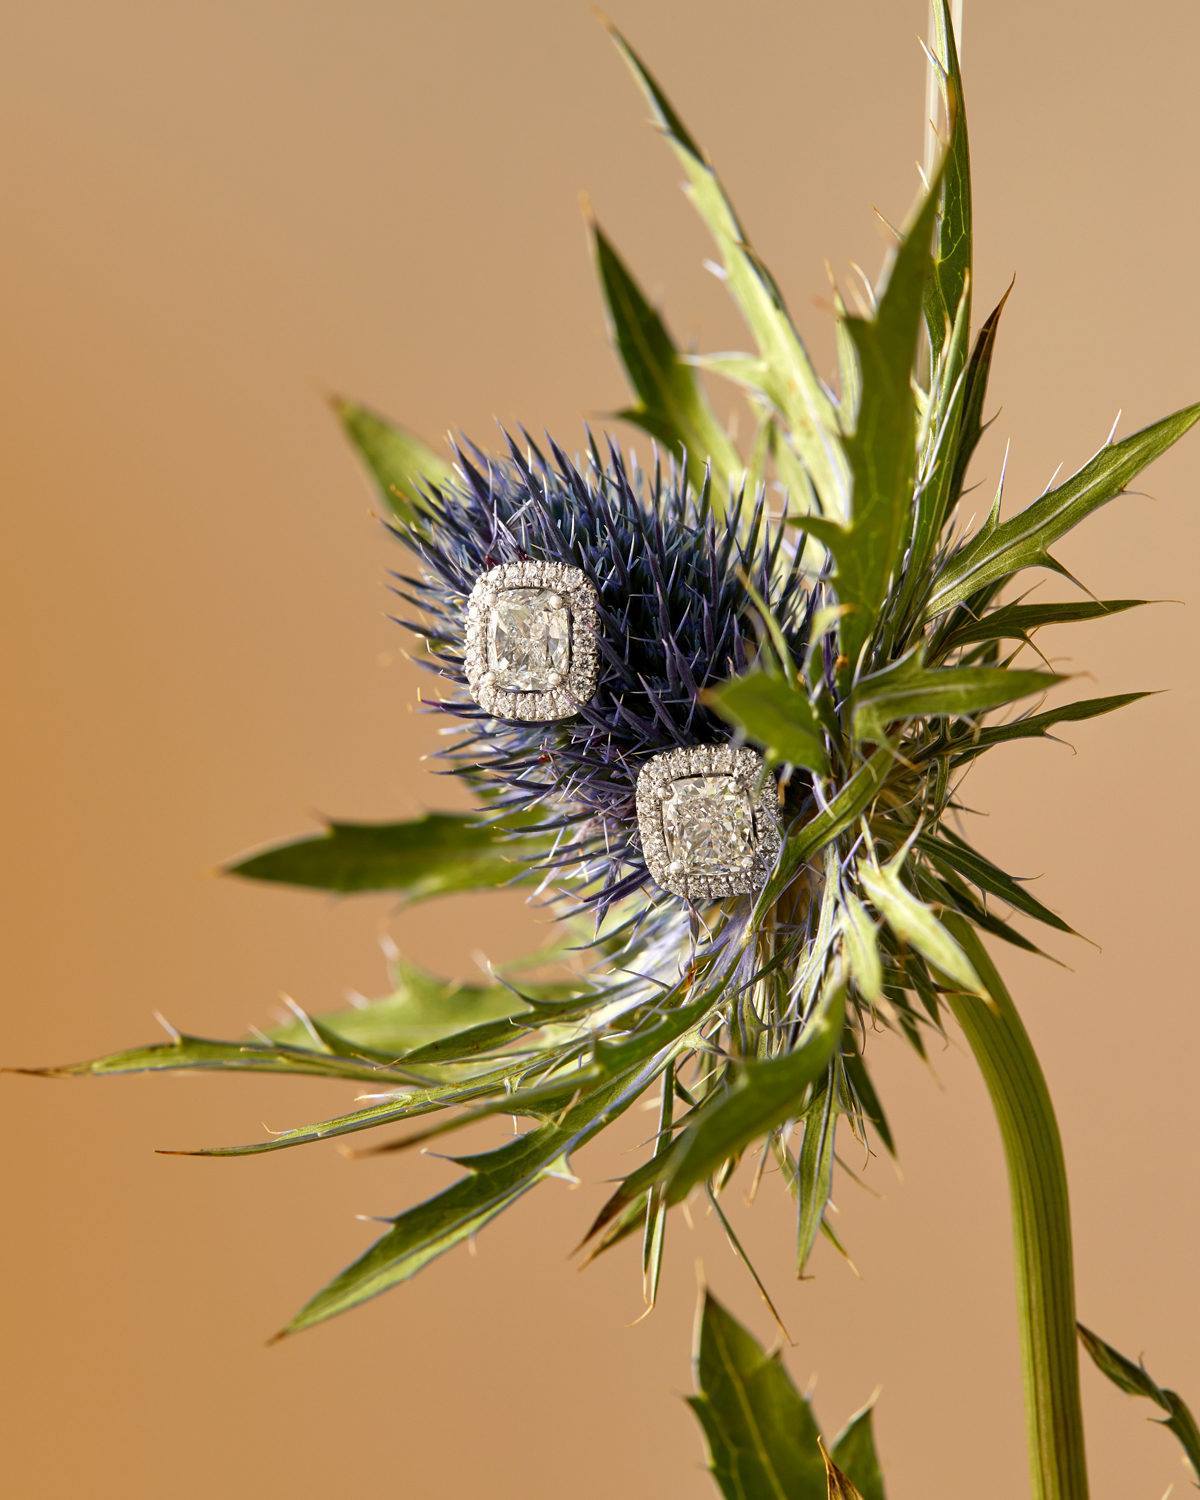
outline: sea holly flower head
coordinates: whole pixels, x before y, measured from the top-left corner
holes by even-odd
[[[816,594],[787,530],[767,523],[765,490],[726,492],[718,502],[711,480],[692,488],[683,467],[670,461],[645,472],[610,443],[577,462],[551,441],[547,456],[528,438],[497,459],[474,449],[460,451],[456,476],[425,491],[420,512],[390,521],[393,532],[413,553],[420,571],[396,575],[396,589],[421,615],[410,624],[428,645],[427,663],[442,681],[433,707],[463,722],[442,757],[486,795],[492,815],[521,829],[526,846],[534,825],[547,834],[541,865],[555,877],[550,890],[603,916],[614,904],[641,894],[661,907],[663,880],[651,877],[640,832],[636,798],[640,773],[658,756],[732,741],[736,731],[707,704],[705,691],[744,671],[758,658],[763,627],[756,596],[790,655],[804,656]],[[546,711],[555,672],[569,688],[583,652],[583,674],[561,713]],[[782,790],[798,807],[809,778],[802,772]],[[569,608],[570,587],[591,596],[583,611]]]
[[[406,1213],[300,1311],[285,1331],[308,1327],[400,1283],[513,1204],[652,1089],[659,1120],[643,1159],[614,1190],[587,1235],[593,1253],[640,1233],[646,1294],[654,1300],[669,1210],[700,1189],[725,1226],[722,1190],[740,1161],[777,1165],[797,1204],[797,1270],[825,1233],[840,1134],[894,1147],[867,1065],[876,1034],[890,1028],[919,1051],[951,1012],[965,1031],[980,1020],[966,1002],[988,997],[988,1018],[1012,1011],[979,934],[1033,949],[1020,920],[1068,933],[1068,924],[967,840],[957,786],[980,754],[1131,703],[1140,693],[1042,703],[1062,679],[1024,649],[1042,626],[1116,615],[1141,601],[1030,597],[1031,569],[1063,576],[1051,549],[1200,419],[1195,405],[1101,448],[1077,472],[1009,515],[1001,479],[980,525],[958,516],[986,419],[988,379],[1005,299],[975,327],[969,149],[953,35],[938,0],[931,57],[942,88],[941,130],[919,198],[863,310],[850,311],[836,294],[838,377],[824,380],[714,169],[643,62],[614,37],[686,179],[753,347],[734,354],[686,357],[601,228],[590,225],[613,340],[634,393],[621,415],[657,444],[645,469],[610,440],[578,456],[524,437],[494,456],[465,445],[446,458],[360,405],[338,404],[345,427],[376,480],[393,530],[412,555],[394,581],[439,684],[431,704],[449,728],[440,762],[478,794],[477,811],[381,825],[340,825],[238,862],[239,875],[343,891],[388,890],[409,901],[517,882],[553,906],[574,959],[564,972],[534,965],[473,984],[444,983],[397,960],[388,997],[332,1015],[294,1018],[245,1042],[213,1042],[187,1035],[64,1071],[218,1067],[340,1077],[368,1084],[368,1098],[340,1116],[216,1154],[251,1154],[401,1124],[400,1146],[496,1113],[524,1122],[494,1150],[460,1160],[464,1176]],[[711,401],[702,373],[732,381],[749,403],[752,440],[742,451]]]

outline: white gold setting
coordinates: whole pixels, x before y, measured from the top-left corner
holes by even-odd
[[[570,717],[593,696],[598,676],[596,590],[581,569],[558,563],[532,561],[499,565],[479,577],[468,600],[464,666],[473,698],[486,712],[498,719],[548,721]]]
[[[642,848],[650,873],[659,885],[693,903],[757,891],[765,882],[779,853],[781,839],[775,781],[756,752],[726,744],[684,748],[657,754],[640,771],[636,786],[636,800]]]

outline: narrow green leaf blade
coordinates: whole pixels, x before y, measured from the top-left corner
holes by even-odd
[[[611,338],[642,406],[622,412],[625,419],[636,422],[664,442],[677,457],[686,454],[688,477],[695,487],[703,482],[706,463],[710,463],[719,481],[717,496],[732,483],[738,483],[746,470],[736,448],[705,397],[696,370],[682,358],[661,316],[651,305],[607,237],[593,219],[591,226],[597,269],[607,309]]]
[[[429,1262],[468,1239],[547,1176],[563,1167],[572,1153],[629,1106],[653,1076],[626,1074],[610,1080],[580,1097],[558,1121],[543,1124],[486,1153],[460,1160],[469,1173],[446,1190],[399,1216],[379,1240],[304,1305],[279,1336],[297,1333],[353,1308],[412,1277]]]
[[[1112,599],[1051,602],[1040,604],[1010,604],[987,612],[975,620],[968,620],[956,627],[946,644],[949,649],[974,642],[1004,639],[1026,640],[1037,630],[1057,624],[1078,623],[1109,617],[1154,602],[1140,599]]]
[[[712,234],[723,261],[725,283],[753,335],[769,375],[764,385],[775,405],[788,417],[789,434],[814,482],[828,514],[844,514],[844,469],[837,443],[838,427],[834,405],[814,370],[773,278],[758,258],[716,174],[649,70],[614,26],[608,31],[651,107],[656,123],[684,168],[690,198]]]
[[[499,825],[481,823],[476,815],[435,812],[407,822],[361,824],[330,821],[323,833],[268,847],[228,865],[225,872],[244,878],[341,893],[399,892],[408,904],[451,892],[495,888],[523,878],[524,862],[520,846]]]
[[[938,743],[921,758],[945,754],[953,755],[956,764],[964,763],[998,744],[1021,739],[1046,737],[1049,730],[1063,723],[1085,721],[1114,711],[1153,694],[1143,691],[1076,701],[1004,724],[978,729],[968,736]]]
[[[124,1050],[79,1063],[41,1068],[9,1069],[5,1071],[48,1077],[118,1076],[143,1072],[188,1071],[222,1071],[268,1073],[334,1078],[377,1083],[381,1082],[380,1064],[310,1048],[253,1041],[221,1041],[175,1032],[169,1041]]]
[[[934,364],[942,354],[944,341],[960,307],[963,311],[965,329],[970,327],[970,302],[973,234],[970,153],[957,46],[947,0],[934,0],[931,10],[933,21],[933,51],[938,67],[949,133],[934,246],[933,273],[926,287],[926,314]],[[962,371],[951,364],[943,373],[945,384],[953,386]]]
[[[825,1215],[832,1187],[837,1117],[837,1089],[834,1069],[805,1115],[803,1139],[799,1156],[797,1178],[798,1215],[797,1220],[796,1256],[797,1276],[802,1278]]]
[[[1105,445],[1082,469],[1011,519],[981,533],[953,555],[939,577],[925,613],[928,619],[959,603],[987,583],[1010,576],[1021,569],[1045,565],[1051,545],[1099,507],[1119,495],[1139,472],[1181,438],[1200,418],[1200,403],[1185,408],[1117,443]]]
[[[962,409],[950,483],[947,493],[947,511],[961,495],[968,467],[984,431],[983,413],[1001,316],[1012,288],[1011,284],[979,330],[966,370]]]
[[[356,449],[373,479],[387,511],[405,527],[411,527],[426,506],[421,494],[422,486],[442,487],[454,480],[454,474],[450,464],[416,436],[363,405],[336,396],[331,403],[350,441]]]
[[[701,1424],[709,1452],[710,1469],[725,1500],[826,1500],[825,1469],[820,1450],[820,1434],[808,1400],[798,1391],[778,1356],[770,1355],[707,1291],[702,1302],[695,1358],[697,1394],[688,1400]]]

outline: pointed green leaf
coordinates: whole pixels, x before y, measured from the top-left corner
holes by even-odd
[[[746,1330],[706,1291],[702,1304],[695,1357],[697,1394],[688,1400],[704,1429],[712,1475],[726,1500],[826,1500],[825,1469],[820,1450],[820,1433],[808,1401],[800,1394],[777,1355],[769,1355]]]
[[[805,1114],[803,1138],[798,1160],[797,1183],[798,1212],[796,1246],[796,1268],[798,1276],[803,1276],[829,1201],[832,1186],[837,1117],[837,1090],[834,1069]]]
[[[884,1481],[876,1450],[873,1429],[874,1402],[872,1401],[853,1416],[832,1445],[830,1456],[861,1494],[863,1500],[886,1500]]]
[[[561,1170],[573,1152],[625,1110],[651,1079],[626,1073],[584,1094],[555,1122],[545,1123],[488,1152],[459,1160],[469,1174],[437,1195],[396,1218],[387,1233],[310,1300],[279,1335],[297,1333],[348,1310],[406,1280],[431,1261],[473,1235],[547,1176]]]
[[[955,628],[945,644],[948,649],[965,645],[975,641],[989,641],[999,639],[1028,639],[1034,631],[1051,625],[1082,622],[1105,618],[1153,602],[1139,599],[1115,599],[1047,603],[1043,604],[1011,604],[986,612],[979,619],[965,621]]]
[[[707,401],[695,369],[681,357],[661,316],[653,309],[602,229],[592,220],[591,225],[598,272],[606,304],[612,339],[641,405],[620,414],[664,442],[677,457],[686,452],[689,479],[695,487],[703,482],[706,463],[710,463],[719,482],[713,494],[719,500],[730,484],[739,483],[746,469],[736,448]]]
[[[964,763],[998,744],[1020,739],[1046,737],[1050,729],[1062,723],[1083,721],[1114,711],[1153,694],[1146,692],[1134,692],[1077,701],[1016,720],[1010,723],[978,729],[963,738],[940,742],[917,758],[923,760],[935,755],[952,754],[955,764]]]
[[[408,904],[451,892],[494,888],[527,878],[528,855],[501,825],[482,823],[477,815],[434,812],[408,822],[361,824],[330,821],[323,833],[268,847],[226,867],[226,873],[250,879],[343,893],[397,891]]]
[[[1011,283],[980,329],[966,370],[962,410],[957,441],[954,448],[953,467],[947,498],[947,511],[942,515],[945,520],[949,508],[961,495],[968,467],[984,430],[983,412],[1000,319],[1012,287]]]
[[[386,1080],[378,1062],[308,1048],[255,1041],[219,1041],[175,1032],[170,1041],[124,1050],[80,1063],[41,1068],[11,1069],[7,1071],[50,1077],[114,1076],[151,1071],[224,1071],[268,1073],[335,1078],[380,1083]]]
[[[949,667],[925,668],[911,656],[861,680],[855,685],[853,724],[855,738],[860,742],[883,740],[890,725],[905,719],[974,715],[1046,690],[1062,679],[1056,674],[1041,671],[978,667]]]
[[[759,670],[731,680],[704,693],[705,700],[722,719],[745,732],[748,737],[763,748],[770,764],[789,763],[827,775],[828,764],[823,735],[809,700],[800,686],[786,681],[779,675]]]
[[[451,465],[414,435],[362,405],[335,396],[331,402],[348,438],[355,447],[375,482],[385,507],[402,526],[411,527],[426,507],[421,492],[423,486],[442,487],[454,480]]]
[[[926,313],[934,365],[938,362],[948,332],[961,308],[965,329],[970,327],[970,281],[972,265],[972,200],[969,146],[956,38],[946,0],[934,0],[931,10],[933,21],[933,51],[948,124],[948,139],[933,256],[933,274],[926,285]],[[962,369],[951,364],[944,372],[945,384],[953,387]]]
[[[815,372],[773,278],[756,255],[716,175],[652,75],[618,31],[610,25],[609,32],[652,108],[655,121],[683,166],[691,199],[713,236],[722,259],[725,283],[754,337],[768,373],[763,387],[789,422],[790,434],[829,514],[844,514],[845,473],[837,446],[837,423],[834,405]]]
[[[963,600],[983,585],[1029,567],[1045,566],[1051,545],[1103,504],[1118,496],[1138,473],[1181,438],[1200,418],[1200,403],[1185,408],[1117,443],[1106,444],[1082,469],[1009,520],[970,541],[951,557],[938,579],[925,614],[929,619]]]
[[[1176,1392],[1159,1386],[1141,1363],[1134,1363],[1080,1323],[1077,1327],[1079,1339],[1098,1369],[1124,1392],[1149,1398],[1167,1415],[1160,1422],[1177,1437],[1185,1453],[1196,1483],[1200,1488],[1200,1428],[1189,1409]]]

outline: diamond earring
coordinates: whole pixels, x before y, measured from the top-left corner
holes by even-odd
[[[642,847],[650,874],[661,887],[692,902],[754,892],[765,883],[782,843],[774,778],[767,775],[763,759],[752,750],[723,744],[673,750],[653,756],[640,771],[636,786],[636,800]]]
[[[523,562],[496,566],[479,577],[468,599],[465,668],[472,697],[488,714],[501,719],[548,721],[570,717],[594,695],[598,674],[596,588],[580,569],[563,564],[544,562]]]

